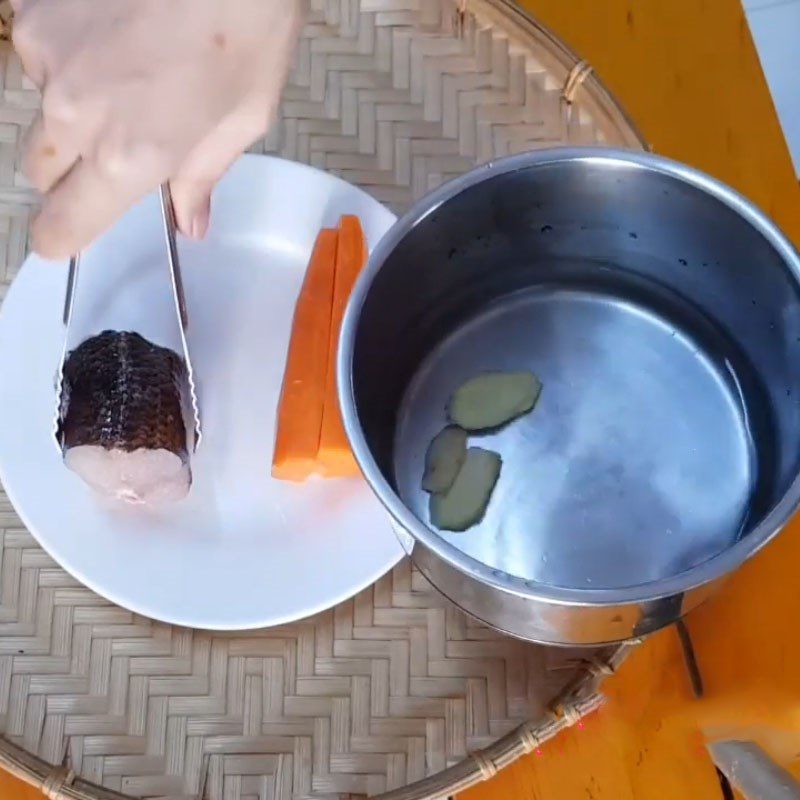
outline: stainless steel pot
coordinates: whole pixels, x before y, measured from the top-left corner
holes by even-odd
[[[431,193],[398,222],[378,246],[355,291],[344,322],[338,365],[344,421],[362,472],[398,526],[411,537],[414,561],[440,591],[476,618],[516,636],[552,644],[599,644],[647,634],[673,621],[705,599],[717,584],[774,536],[796,508],[800,495],[800,258],[776,227],[744,198],[700,172],[653,155],[600,149],[555,149],[524,154],[484,166]],[[431,439],[445,425],[447,397],[466,379],[481,371],[530,369],[544,382],[535,412],[478,442],[504,458],[500,478],[482,523],[461,534],[440,532],[429,525],[428,500],[420,485],[425,452]]]

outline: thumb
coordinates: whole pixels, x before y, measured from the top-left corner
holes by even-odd
[[[210,212],[210,197],[215,185],[235,160],[257,139],[266,132],[270,115],[262,104],[264,99],[258,98],[261,102],[251,101],[230,114],[192,150],[170,183],[178,228],[184,235],[197,239],[204,237],[208,227]]]
[[[182,173],[170,182],[173,203],[178,229],[187,237],[198,240],[203,238],[207,231],[210,219],[210,208],[211,194],[216,181],[196,179]]]

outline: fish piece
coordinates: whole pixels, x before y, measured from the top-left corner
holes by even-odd
[[[137,333],[107,330],[86,340],[71,352],[65,360],[58,435],[66,466],[74,471],[89,485],[103,495],[133,503],[162,503],[180,499],[188,493],[191,483],[190,455],[194,444],[190,391],[185,363],[174,351],[154,344]]]
[[[529,372],[491,372],[478,375],[468,380],[457,389],[451,398],[448,407],[448,415],[452,422],[469,431],[481,431],[495,429],[527,413],[533,409],[541,393],[542,385],[536,376]]]
[[[456,426],[451,425],[444,428],[432,441],[427,450],[425,461],[425,468],[422,483],[423,490],[430,493],[442,493],[450,489],[467,455],[467,432]]]
[[[432,494],[430,502],[430,516],[432,524],[442,530],[458,532],[464,531],[481,521],[485,513],[500,474],[502,459],[497,453],[475,447],[468,449],[466,458],[454,482],[448,491],[442,494]]]

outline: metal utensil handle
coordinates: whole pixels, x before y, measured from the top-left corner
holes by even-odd
[[[67,327],[71,319],[74,303],[74,295],[77,282],[80,258],[79,254],[70,257],[69,267],[62,318],[63,325]]]
[[[170,271],[181,325],[185,332],[188,327],[188,316],[178,254],[176,240],[176,220],[169,183],[164,182],[160,187],[160,196]]]
[[[80,260],[79,252],[70,258],[62,314],[62,321],[64,329],[62,348],[55,388],[56,398],[55,409],[52,427],[53,439],[60,454],[62,453],[61,440],[61,425],[64,376],[64,367],[68,351],[69,327],[74,307],[74,300],[77,284]]]
[[[165,181],[160,187],[160,196],[162,215],[173,293],[173,297],[179,329],[184,361],[187,371],[187,376],[190,393],[191,408],[194,424],[194,450],[198,446],[202,436],[201,422],[192,362],[190,357],[187,333],[188,325],[188,314],[181,271],[176,239],[176,221],[170,187]]]
[[[735,788],[748,800],[800,800],[800,785],[790,773],[772,761],[765,751],[754,742],[746,741],[729,740],[709,743],[707,747],[715,764]]]

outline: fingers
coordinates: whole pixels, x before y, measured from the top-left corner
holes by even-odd
[[[53,36],[57,35],[61,41],[70,36],[70,32],[64,29],[64,25],[54,21],[51,13],[41,7],[41,0],[11,0],[14,13],[12,32],[12,42],[16,53],[28,78],[41,90],[44,86],[54,57]]]
[[[26,170],[34,184],[45,193],[42,209],[32,225],[33,249],[46,258],[59,259],[66,258],[84,248],[138,200],[172,174],[172,194],[179,230],[195,239],[204,236],[209,225],[210,198],[213,187],[236,158],[265,131],[272,109],[265,109],[263,95],[250,99],[196,146],[178,169],[174,169],[167,153],[152,145],[115,142],[107,136],[100,136],[100,146],[89,149],[90,157],[80,157],[48,133],[45,123],[37,125],[30,139],[30,154],[26,162]]]
[[[102,103],[74,88],[75,84],[68,72],[45,86],[42,98],[42,111],[26,137],[26,144],[22,165],[23,171],[35,188],[44,193],[50,190],[73,167],[80,157],[84,157],[97,147],[98,134],[104,117]]]
[[[41,210],[33,222],[31,230],[33,249],[45,258],[64,259],[83,249],[110,226],[153,186],[152,177],[148,172],[115,174],[103,169],[93,160],[80,160],[61,181],[45,196]]]
[[[24,173],[35,188],[43,193],[47,192],[61,179],[65,176],[78,160],[79,154],[78,149],[70,145],[66,137],[53,135],[47,130],[45,121],[40,116],[28,133],[22,167]]]
[[[46,73],[45,64],[40,51],[36,44],[27,34],[28,28],[19,22],[14,25],[12,33],[12,42],[24,72],[35,85],[41,89],[45,83]]]
[[[236,159],[266,130],[269,115],[259,98],[250,101],[244,106],[224,119],[219,126],[193,149],[171,182],[172,194],[178,226],[183,234],[198,239],[204,236],[209,225],[210,197],[214,186]]]

